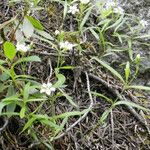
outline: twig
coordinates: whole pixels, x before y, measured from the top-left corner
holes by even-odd
[[[110,113],[111,115],[111,122],[112,134],[112,147],[113,149],[115,145],[114,140],[114,125],[113,114],[112,109]]]
[[[5,121],[4,125],[0,128],[0,132],[1,132],[7,127],[8,123],[8,119],[5,118],[4,121]]]
[[[74,123],[68,128],[67,127],[66,131],[59,135],[53,138],[52,140],[56,140],[60,138],[61,138],[67,134],[67,132],[68,132],[73,128],[84,119],[91,110],[93,106],[93,99],[91,94],[90,87],[89,77],[87,73],[88,72],[85,72],[87,83],[87,88],[90,100],[90,105],[86,112],[85,112],[83,116],[82,116]]]
[[[48,81],[49,83],[52,76],[52,71],[53,71],[50,58],[49,57],[48,62],[50,71],[48,79]]]

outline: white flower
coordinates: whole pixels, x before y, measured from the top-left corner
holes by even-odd
[[[17,43],[16,47],[17,51],[27,52],[30,48],[30,46],[29,45],[25,45],[25,43]]]
[[[59,35],[60,33],[60,31],[59,30],[55,30],[55,35]]]
[[[33,7],[34,7],[34,2],[30,2],[30,6]]]
[[[114,13],[117,13],[123,15],[124,13],[124,9],[122,7],[118,6],[119,7],[115,7],[113,10]]]
[[[75,45],[67,41],[63,42],[61,42],[59,43],[60,49],[72,50]]]
[[[79,1],[83,4],[86,4],[90,2],[90,0],[81,0]]]
[[[51,95],[52,92],[55,92],[56,89],[53,87],[52,88],[52,83],[50,82],[46,83],[48,84],[43,83],[41,88],[40,93],[46,93],[47,95]]]
[[[79,12],[79,9],[77,8],[77,4],[72,5],[74,6],[70,6],[68,13],[70,13],[74,15],[74,14]]]
[[[144,28],[147,26],[148,26],[148,22],[144,20],[141,20],[140,23]]]

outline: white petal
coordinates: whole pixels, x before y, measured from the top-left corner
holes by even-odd
[[[51,88],[52,84],[50,81],[48,84],[47,82],[47,87],[50,88]]]
[[[53,92],[55,92],[56,88],[52,87],[49,89]]]
[[[47,84],[43,83],[42,86],[43,88],[47,88]]]
[[[40,93],[44,93],[45,91],[45,89],[41,89],[40,92]]]
[[[50,89],[46,89],[45,93],[48,95],[52,94],[51,93],[51,90]]]
[[[60,31],[59,30],[55,30],[55,35],[59,35],[60,33]]]

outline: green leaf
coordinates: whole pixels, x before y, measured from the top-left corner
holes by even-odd
[[[116,102],[113,106],[122,105],[126,105],[130,107],[134,107],[141,110],[145,111],[149,111],[150,113],[150,109],[148,109],[144,107],[139,105],[132,102],[126,101],[120,101]]]
[[[146,90],[150,91],[150,87],[137,85],[130,85],[132,86],[127,86],[126,89],[133,89],[142,90]]]
[[[67,0],[65,0],[64,5],[63,3],[64,8],[63,15],[63,20],[64,20],[67,14],[68,6],[67,8],[68,5]]]
[[[106,28],[106,30],[111,29],[109,28],[113,28],[117,26],[121,23],[122,23],[124,16],[122,14],[121,16],[118,20],[114,21],[116,22]]]
[[[104,50],[106,49],[106,44],[104,34],[105,33],[99,30],[99,34],[100,40],[103,46]]]
[[[51,45],[50,46],[57,49],[57,46],[52,42],[51,41],[44,38],[43,37],[36,34],[33,34],[33,37],[47,43]]]
[[[26,107],[26,105],[23,105],[20,112],[20,117],[21,119],[25,117]]]
[[[29,38],[33,35],[34,31],[34,28],[30,21],[25,17],[23,23],[22,29],[24,34],[27,38]]]
[[[77,68],[73,66],[62,66],[64,67],[59,67],[59,69],[72,69],[70,70]]]
[[[65,96],[67,100],[68,100],[70,104],[77,108],[78,108],[78,105],[73,102],[73,98],[64,92],[64,91],[60,89],[58,89],[62,92],[63,96]]]
[[[100,60],[96,57],[91,58],[95,60],[98,62],[107,69],[114,75],[117,77],[124,83],[124,81],[121,75],[115,70],[105,62]]]
[[[74,111],[63,113],[62,114],[51,117],[53,119],[59,119],[62,118],[60,119],[67,117],[75,116],[79,116],[83,114],[87,111],[89,110],[87,109],[80,112],[81,111]]]
[[[46,101],[46,99],[43,99],[37,98],[35,99],[29,99],[25,101],[28,102],[35,102],[42,101]]]
[[[6,41],[8,42],[5,42],[3,46],[4,46],[4,53],[6,58],[10,59],[10,61],[12,61],[16,55],[16,50],[14,45],[13,44],[13,43]]]
[[[143,35],[135,37],[134,39],[141,39],[146,38],[150,38],[150,34],[146,34],[148,35]]]
[[[4,108],[5,104],[2,102],[0,102],[0,116],[2,113],[2,109]]]
[[[25,85],[23,93],[23,99],[25,103],[28,99],[29,97],[30,84],[30,82],[29,82]]]
[[[0,76],[0,81],[4,81],[8,80],[10,76],[5,72],[3,72]]]
[[[44,28],[40,22],[40,21],[31,16],[26,16],[27,18],[33,26],[34,27],[40,30],[44,30]]]
[[[53,86],[53,87],[58,88],[62,86],[65,82],[66,80],[65,76],[61,74],[56,74],[56,76],[58,79],[58,80]]]
[[[7,85],[0,83],[0,94],[2,91],[3,93],[5,89],[9,87],[9,85]]]
[[[99,40],[99,36],[95,31],[94,29],[90,28],[89,29],[93,35],[97,40]]]
[[[130,72],[130,64],[131,63],[127,62],[125,70],[125,74],[126,82],[127,83],[129,78]]]
[[[40,122],[51,127],[51,128],[55,128],[55,130],[59,129],[60,130],[64,129],[60,126],[47,119],[42,119],[38,121]]]
[[[96,96],[98,96],[103,98],[108,102],[111,104],[113,104],[113,103],[112,99],[109,98],[102,94],[95,92],[90,91],[92,92],[90,93]]]
[[[91,13],[93,7],[89,8],[89,9],[85,15],[80,25],[80,29],[79,27],[80,31],[82,31],[84,25],[88,19]]]
[[[41,62],[41,59],[37,56],[28,56],[30,57],[25,57],[20,59],[16,62],[13,64],[13,67],[18,64],[24,62]]]
[[[54,38],[48,33],[44,31],[38,30],[35,31],[41,36],[49,40],[54,40]]]
[[[4,67],[0,65],[0,70],[4,72],[9,76],[11,77],[11,74],[9,69],[7,69]]]
[[[28,121],[25,125],[22,131],[23,132],[28,128],[32,126],[34,121],[38,118],[34,117],[32,117],[32,118],[28,120]]]
[[[101,123],[105,123],[104,122],[107,118],[112,109],[112,108],[105,110],[100,118],[99,122]]]
[[[141,57],[140,54],[137,54],[135,60],[136,65],[139,65],[141,61]]]
[[[8,104],[6,108],[7,112],[11,112],[10,113],[15,111],[16,105],[16,101],[13,101],[9,104]],[[13,85],[10,85],[7,91],[7,93],[6,97],[10,97],[16,94],[16,92]]]

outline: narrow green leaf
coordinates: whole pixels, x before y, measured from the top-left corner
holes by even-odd
[[[3,72],[0,76],[0,81],[5,81],[9,79],[11,77],[5,72]]]
[[[18,64],[24,62],[41,62],[41,59],[37,56],[28,56],[30,57],[25,57],[20,59],[16,62],[13,64],[13,67]]]
[[[130,64],[131,63],[127,62],[125,70],[125,74],[126,82],[127,83],[129,78],[130,72]]]
[[[30,83],[29,81],[25,86],[23,92],[23,99],[25,103],[27,101],[29,97]]]
[[[4,72],[9,76],[11,77],[11,74],[9,69],[7,69],[4,67],[0,65],[0,70]]]
[[[55,128],[55,130],[59,129],[60,130],[64,129],[60,126],[47,119],[42,119],[38,121],[40,122],[51,127],[51,128]]]
[[[41,36],[49,40],[54,40],[54,38],[48,33],[44,31],[38,30],[35,31]]]
[[[115,70],[105,62],[100,60],[96,57],[91,58],[95,60],[98,62],[107,69],[114,75],[117,77],[124,83],[124,81],[121,75]]]
[[[79,28],[81,32],[82,30],[82,29],[89,17],[91,13],[93,7],[89,8],[89,9],[85,15],[81,23]]]
[[[46,99],[42,99],[38,98],[39,99],[35,98],[37,99],[29,99],[25,101],[28,102],[35,102],[42,101],[46,101]]]
[[[21,119],[25,117],[26,107],[26,105],[23,105],[20,112],[20,117]]]
[[[2,102],[0,102],[0,116],[2,113],[2,109],[4,108],[5,104]]]
[[[53,118],[51,119],[59,119],[67,117],[75,116],[79,116],[85,113],[88,109],[85,110],[80,112],[81,111],[75,111],[63,113],[59,115],[51,117]]]
[[[99,122],[101,123],[105,123],[104,122],[107,118],[112,109],[111,108],[106,110],[105,110],[100,118]]]
[[[5,42],[3,46],[4,46],[4,53],[6,58],[10,59],[10,61],[12,61],[16,55],[16,50],[14,45],[13,44],[13,43],[6,41],[8,42]]]
[[[130,107],[134,107],[141,110],[145,111],[149,111],[150,113],[150,109],[148,109],[135,103],[127,101],[120,101],[116,102],[113,106],[122,105],[126,105]]]
[[[65,0],[64,5],[63,3],[64,8],[63,15],[63,20],[64,20],[67,14],[68,9],[68,5],[67,0]]]
[[[56,74],[56,76],[58,79],[58,80],[53,86],[53,87],[58,88],[62,86],[65,82],[66,79],[64,75],[60,74]]]
[[[59,69],[72,69],[70,70],[77,68],[73,66],[62,66],[64,67],[59,67]]]
[[[99,34],[100,40],[103,46],[104,50],[106,49],[106,44],[104,34],[105,33],[99,30]]]
[[[14,112],[16,107],[16,101],[12,101],[10,104],[8,104],[6,108],[7,112]],[[10,97],[16,94],[16,93],[15,89],[13,85],[10,85],[7,91],[7,93],[6,97]]]
[[[138,85],[130,85],[132,86],[127,86],[126,89],[133,89],[142,90],[146,90],[150,91],[150,87]]]
[[[90,93],[96,96],[102,97],[103,98],[108,102],[112,104],[113,104],[113,103],[112,99],[109,98],[102,94],[96,92],[92,92]]]
[[[33,26],[34,27],[40,30],[44,30],[44,28],[40,22],[40,21],[31,16],[26,16],[27,18]]]
[[[23,132],[34,124],[32,123],[38,118],[33,117],[32,118],[28,120],[28,121],[25,125],[22,131]]]
[[[73,102],[73,98],[64,92],[64,91],[60,89],[58,89],[62,92],[63,96],[65,96],[67,100],[68,100],[71,105],[77,108],[78,108],[78,105]]]
[[[0,83],[0,94],[2,91],[3,93],[5,89],[9,87],[9,85],[7,85]]]
[[[141,39],[146,38],[150,38],[150,34],[146,34],[148,35],[143,35],[135,37],[134,39]]]
[[[94,29],[90,28],[89,29],[93,35],[97,40],[99,40],[99,36],[95,31]]]
[[[111,29],[109,28],[113,28],[119,25],[123,20],[124,16],[122,14],[121,16],[118,20],[114,21],[116,22],[106,28],[106,30]]]

